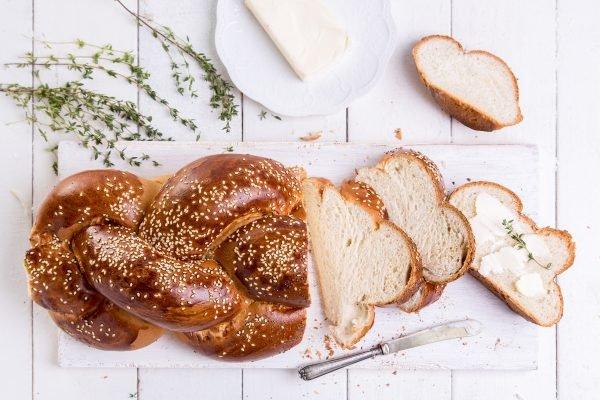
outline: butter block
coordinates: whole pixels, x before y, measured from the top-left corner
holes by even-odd
[[[347,32],[336,20],[325,6],[321,0],[245,0],[245,4],[265,30],[294,71],[303,81],[315,76],[331,67],[347,51],[349,40]]]

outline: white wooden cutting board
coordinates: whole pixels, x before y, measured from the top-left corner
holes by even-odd
[[[537,365],[537,328],[514,313],[469,275],[447,286],[441,299],[418,314],[406,314],[395,308],[377,308],[374,326],[356,348],[368,348],[383,340],[449,321],[471,318],[481,321],[484,326],[483,332],[476,337],[439,343],[364,362],[354,368],[496,369],[535,369]],[[150,166],[135,168],[120,163],[117,167],[147,177],[171,173],[194,159],[211,154],[227,152],[231,145],[236,153],[253,154],[273,158],[289,166],[298,165],[304,166],[309,175],[325,177],[338,183],[353,176],[355,168],[373,164],[393,146],[372,144],[268,143],[225,143],[142,142],[127,144],[128,151],[132,153],[145,153],[161,163],[160,167]],[[309,309],[307,326],[303,341],[296,347],[283,354],[256,362],[230,363],[211,359],[196,353],[167,334],[153,345],[133,352],[110,352],[95,350],[73,340],[64,333],[59,336],[59,362],[62,367],[128,367],[163,368],[168,367],[211,368],[292,368],[327,357],[326,339],[328,327],[320,310],[320,301],[312,263],[308,262],[312,304]],[[471,180],[492,180],[508,186],[520,195],[529,214],[534,217],[538,209],[538,153],[536,147],[512,145],[425,145],[408,147],[421,151],[435,161],[443,174],[448,189]],[[85,169],[102,168],[101,162],[90,160],[89,152],[72,142],[62,142],[59,149],[59,173],[62,178]],[[342,350],[333,345],[334,355],[343,354]]]

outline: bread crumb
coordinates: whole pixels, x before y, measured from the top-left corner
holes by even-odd
[[[331,338],[327,335],[324,336],[324,341],[325,347],[327,351],[327,359],[331,358],[334,354],[334,351]]]
[[[313,358],[312,355],[312,350],[309,348],[307,348],[304,353],[303,356],[303,358],[311,359]]]
[[[314,132],[308,133],[308,134],[299,138],[302,141],[314,141],[319,139],[322,135],[322,131],[316,131]]]
[[[401,140],[403,139],[403,133],[401,128],[398,128],[394,130],[394,135],[396,139]]]

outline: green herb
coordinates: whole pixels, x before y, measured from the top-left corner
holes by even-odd
[[[29,68],[35,65],[34,74],[39,80],[40,69],[64,68],[80,73],[80,81],[93,79],[95,73],[102,73],[112,78],[121,79],[127,83],[135,85],[154,101],[165,107],[171,117],[176,121],[195,132],[197,128],[194,120],[182,117],[179,111],[170,105],[168,101],[157,93],[148,83],[150,73],[135,63],[135,58],[131,52],[115,50],[110,44],[101,46],[86,43],[86,42],[78,38],[73,44],[80,48],[89,48],[94,49],[94,53],[87,55],[75,55],[70,53],[63,57],[59,57],[55,55],[35,56],[28,51],[21,62],[6,64],[10,66],[15,66],[19,68]],[[51,42],[42,42],[50,49]]]
[[[0,92],[13,99],[17,105],[25,110],[26,120],[36,126],[36,132],[47,142],[49,132],[59,132],[73,134],[85,148],[89,149],[94,159],[101,159],[105,167],[113,166],[112,156],[117,156],[132,166],[139,166],[148,161],[155,165],[159,165],[146,154],[128,156],[124,148],[120,149],[116,147],[117,141],[150,140],[164,141],[171,140],[151,124],[152,118],[141,114],[133,102],[125,101],[87,89],[78,81],[70,81],[61,86],[51,87],[46,84],[41,84],[33,88],[16,84],[0,85]],[[52,146],[49,151],[56,155],[57,146]],[[57,164],[55,160],[52,166],[57,173]],[[41,121],[38,115],[47,117]],[[138,129],[132,128],[131,125],[137,125]],[[33,108],[28,108],[33,102]]]
[[[133,399],[137,398],[137,393],[129,393],[129,398]]]
[[[538,265],[546,269],[550,269],[551,263],[544,265],[535,259],[533,254],[527,247],[526,243],[523,238],[524,234],[519,234],[515,232],[513,225],[514,220],[509,220],[503,219],[502,224],[504,228],[507,232],[508,236],[515,241],[515,249],[524,249],[527,253],[528,261],[534,261]]]
[[[261,110],[258,116],[260,120],[263,120],[267,118],[267,111],[263,110]],[[270,112],[271,117],[272,117],[277,120],[281,121],[283,119],[279,116],[275,115],[271,113]]]
[[[234,148],[233,146],[229,146],[224,149],[227,152],[234,152]]]
[[[218,73],[211,60],[203,53],[196,50],[191,43],[188,36],[184,39],[177,36],[171,28],[156,23],[150,19],[141,16],[131,10],[120,0],[115,0],[123,9],[136,19],[139,25],[150,30],[152,36],[160,42],[161,46],[170,58],[172,75],[178,92],[182,94],[187,91],[194,97],[198,96],[193,86],[195,81],[189,70],[189,64],[188,57],[195,61],[204,73],[203,79],[208,83],[212,93],[210,100],[210,106],[219,110],[219,119],[225,122],[224,131],[230,132],[232,118],[238,114],[237,106],[234,102],[233,86]]]

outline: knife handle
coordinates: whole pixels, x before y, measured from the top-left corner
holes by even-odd
[[[350,355],[305,366],[298,371],[302,380],[311,380],[361,361],[380,355],[384,354],[384,350],[381,345],[372,349],[356,353]]]

